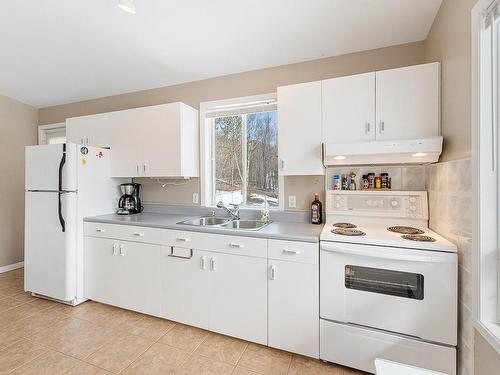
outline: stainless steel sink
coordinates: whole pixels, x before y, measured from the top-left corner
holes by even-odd
[[[263,223],[259,220],[233,220],[224,224],[220,225],[221,228],[237,229],[246,230],[258,230],[264,227],[270,223],[265,224]]]
[[[199,218],[186,220],[178,223],[179,224],[189,225],[196,226],[214,226],[224,224],[229,222],[230,220],[229,218],[225,218],[210,216],[208,217],[201,217]]]

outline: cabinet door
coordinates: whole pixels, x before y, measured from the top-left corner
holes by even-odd
[[[435,137],[440,135],[440,63],[435,63],[426,64],[376,72],[376,88],[377,140],[392,140]]]
[[[277,91],[278,109],[278,140],[280,175],[324,175],[321,145],[322,140],[321,131],[321,81],[279,87]]]
[[[161,314],[164,318],[205,329],[208,329],[208,323],[209,319],[208,310],[209,303],[208,286],[208,278],[209,274],[208,270],[210,253],[202,251],[196,250],[178,248],[164,247],[162,250],[161,272],[162,284],[161,298],[162,310]]]
[[[85,296],[90,299],[128,309],[153,315],[160,315],[160,246],[154,245],[98,238],[86,237],[85,242]]]
[[[265,345],[267,344],[267,260],[263,258],[255,258],[244,256],[215,253],[210,256],[209,291],[210,298],[209,307],[209,329],[219,333],[240,338]]]
[[[68,118],[66,121],[66,129],[67,141],[78,144],[83,144],[98,147],[110,147],[113,134],[113,131],[107,118],[107,114],[98,114],[96,115],[84,116],[72,118]]]
[[[316,358],[319,358],[319,276],[318,265],[276,260],[269,260],[268,305],[269,346]]]
[[[369,73],[337,78],[322,81],[322,110],[323,116],[322,120],[323,142],[328,143],[349,143],[369,141],[375,140],[375,72]]]

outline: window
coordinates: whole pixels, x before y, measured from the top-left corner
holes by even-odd
[[[500,352],[500,253],[499,249],[500,237],[499,205],[500,201],[499,144],[499,110],[500,106],[499,93],[500,66],[499,61],[500,21],[499,1],[479,0],[472,13],[473,47],[472,69],[473,73],[472,109],[473,115],[473,152],[474,188],[474,245],[475,281],[475,290],[474,313],[476,329]]]
[[[271,208],[280,206],[279,193],[277,126],[276,100],[274,94],[264,98],[258,97],[233,99],[229,101],[215,102],[205,108],[204,112],[205,130],[205,138],[209,138],[211,142],[206,142],[209,149],[204,155],[212,161],[206,164],[207,170],[205,181],[207,194],[206,205],[214,205],[221,200],[227,205],[231,203],[249,207],[255,207],[264,206],[266,201]]]
[[[51,144],[66,143],[66,132],[65,123],[56,123],[58,124],[40,125],[38,128],[38,142],[41,146],[41,144]]]

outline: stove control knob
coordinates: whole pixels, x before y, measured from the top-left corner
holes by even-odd
[[[417,207],[413,205],[409,207],[411,211],[416,211]]]
[[[399,203],[398,202],[397,200],[392,200],[391,202],[391,206],[393,207],[397,207]]]
[[[337,195],[335,198],[338,202],[339,201],[341,200],[341,197]]]
[[[414,203],[416,202],[416,198],[414,197],[410,197],[409,200],[409,202]]]
[[[335,206],[336,208],[340,208],[341,206],[341,204],[340,203],[336,203]]]
[[[366,202],[367,206],[372,206],[372,201],[371,200],[367,200]]]

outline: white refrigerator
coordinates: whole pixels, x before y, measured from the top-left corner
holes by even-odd
[[[41,296],[63,301],[72,304],[84,302],[83,279],[83,217],[111,213],[116,209],[121,180],[110,178],[110,150],[68,143],[61,144],[26,146],[25,189],[25,291]]]

